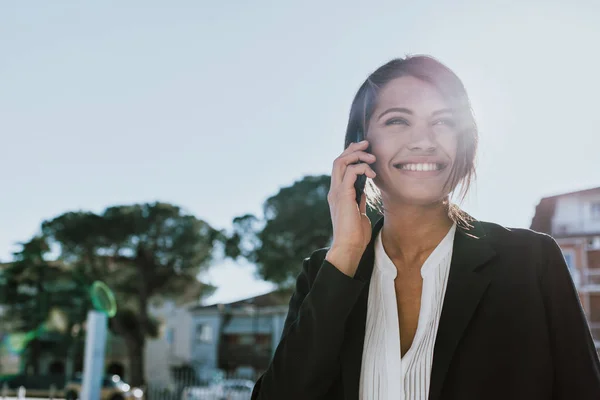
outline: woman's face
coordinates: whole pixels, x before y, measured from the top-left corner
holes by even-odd
[[[410,76],[405,76],[390,81],[380,92],[378,103],[369,122],[367,137],[373,153],[377,160],[374,168],[377,175],[374,182],[380,189],[384,205],[396,203],[416,205],[431,205],[444,199],[452,188],[445,188],[457,154],[457,122],[454,114],[442,96],[433,85]]]

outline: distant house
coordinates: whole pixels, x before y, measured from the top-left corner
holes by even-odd
[[[154,318],[158,319],[160,326],[158,338],[147,339],[145,353],[146,368],[145,366],[146,379],[157,386],[162,386],[173,383],[173,379],[181,377],[172,375],[175,368],[192,365],[192,345],[191,340],[192,318],[189,307],[198,304],[197,301],[181,304],[171,300],[164,300],[151,305],[149,312]]]
[[[248,378],[253,378],[267,368],[281,336],[291,294],[291,291],[279,290],[262,295],[226,304],[217,304],[206,306],[196,306],[188,309],[192,316],[192,354],[195,368],[201,380],[208,380],[219,370],[229,374],[235,374],[239,376],[246,374]]]
[[[597,349],[600,349],[600,187],[597,188],[542,198],[536,209],[531,225],[532,230],[547,233],[554,237],[561,248],[566,261],[576,285],[590,325]]]

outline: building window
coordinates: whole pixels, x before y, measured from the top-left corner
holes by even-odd
[[[596,219],[600,219],[600,202],[595,202],[590,204],[590,210],[591,218]]]
[[[580,280],[579,273],[575,264],[575,255],[573,251],[571,250],[566,250],[568,251],[563,251],[563,255],[569,271],[576,286],[579,287],[580,283]]]
[[[169,346],[173,344],[174,336],[174,329],[171,327],[167,329],[166,336],[166,340]]]
[[[207,324],[198,324],[196,327],[196,342],[211,343],[213,339],[213,331],[212,326],[211,326]]]
[[[565,259],[567,265],[570,271],[571,270],[574,268],[573,255],[573,254],[569,252],[564,252],[563,255]]]
[[[242,334],[238,336],[238,344],[241,345],[252,345],[256,343],[256,339],[254,335],[244,334]]]

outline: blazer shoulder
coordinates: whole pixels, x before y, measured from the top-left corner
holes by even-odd
[[[496,223],[488,222],[479,222],[484,232],[484,236],[490,245],[494,248],[497,253],[502,254],[510,258],[519,257],[538,264],[547,262],[549,257],[556,255],[560,248],[553,237],[547,234],[524,228],[516,228],[506,227]]]
[[[479,221],[479,223],[482,227],[486,237],[492,242],[509,243],[513,242],[516,243],[535,244],[539,245],[549,240],[553,240],[550,235],[525,228],[517,228],[507,227],[496,223],[484,221]]]

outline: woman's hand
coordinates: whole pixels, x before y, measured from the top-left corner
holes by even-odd
[[[371,239],[371,223],[366,214],[366,198],[363,193],[359,206],[356,202],[356,192],[354,186],[357,176],[363,174],[372,179],[377,175],[370,166],[376,159],[374,155],[366,152],[369,144],[366,140],[358,143],[353,143],[334,161],[330,189],[327,197],[331,214],[333,229],[333,239],[331,247],[326,256],[326,260],[348,276],[353,277],[355,273],[362,255]]]

